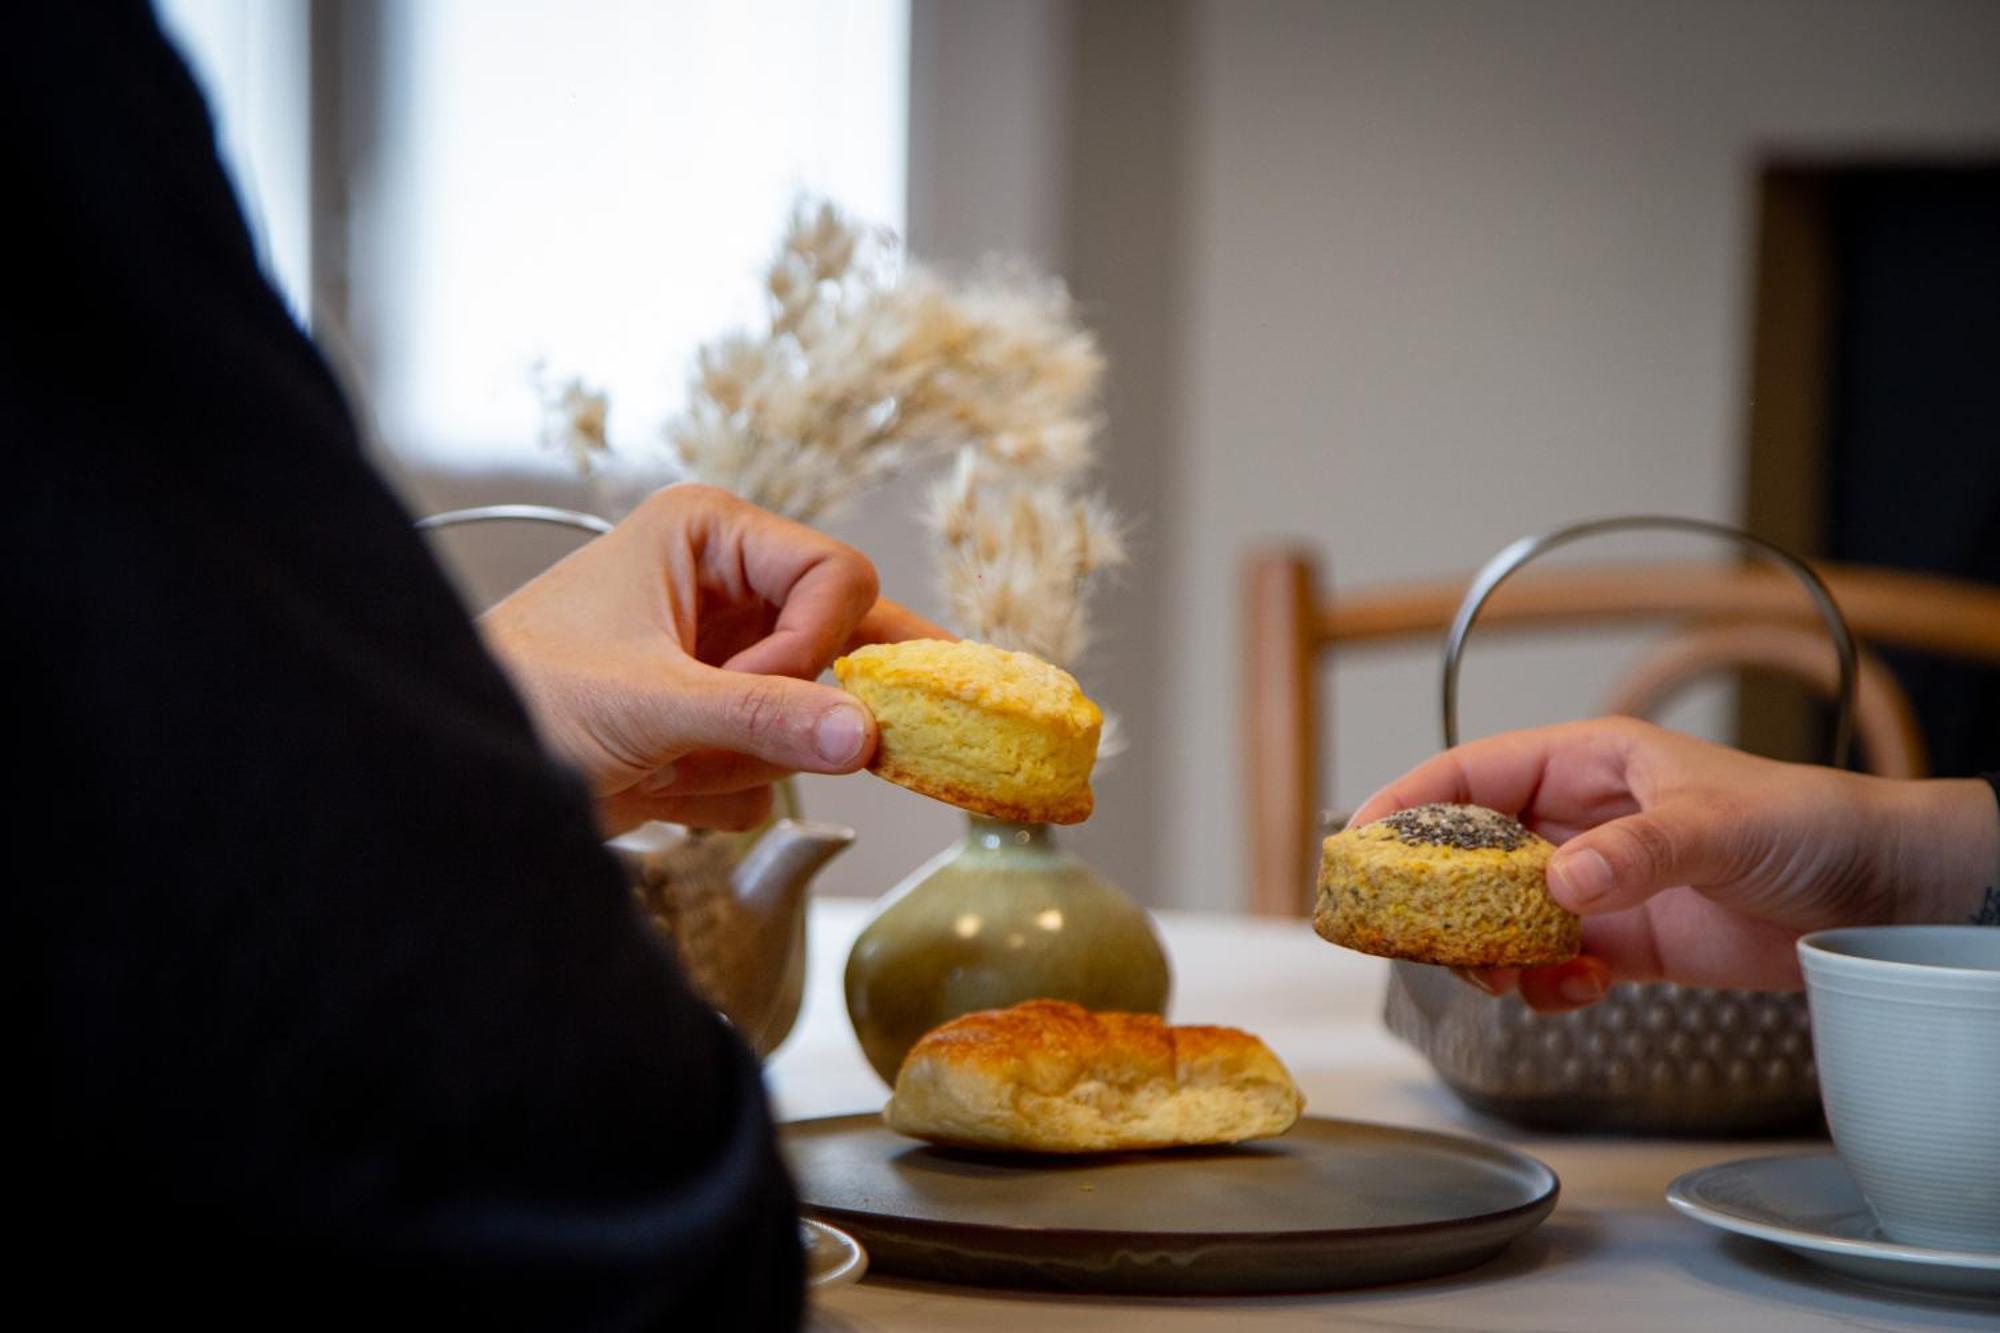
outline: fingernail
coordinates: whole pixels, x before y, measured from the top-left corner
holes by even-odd
[[[859,754],[866,738],[866,722],[859,709],[850,705],[837,705],[828,709],[817,722],[814,732],[814,746],[821,759],[830,764],[842,765],[852,762]]]
[[[1454,966],[1450,971],[1457,979],[1489,996],[1499,996],[1499,991],[1483,977],[1468,969]]]
[[[1605,986],[1603,977],[1593,970],[1564,976],[1558,981],[1557,992],[1566,1003],[1580,1006],[1594,1003],[1605,995]]]
[[[641,787],[648,795],[661,793],[672,787],[678,776],[676,765],[670,763],[659,768],[642,780]]]
[[[1552,871],[1564,891],[1562,896],[1571,909],[1580,909],[1604,896],[1612,886],[1612,871],[1606,859],[1594,849],[1582,848],[1574,851],[1558,852],[1551,863]]]

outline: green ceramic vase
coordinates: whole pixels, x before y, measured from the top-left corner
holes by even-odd
[[[925,864],[886,896],[884,904],[858,938],[846,963],[845,990],[850,1017],[867,1059],[884,1081],[892,1084],[908,1050],[923,1033],[959,1015],[1042,997],[1067,1000],[1091,1009],[1164,1014],[1170,987],[1169,963],[1147,915],[1137,903],[1057,846],[1049,827],[972,816],[965,840]]]

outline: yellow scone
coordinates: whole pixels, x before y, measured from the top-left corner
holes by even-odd
[[[1314,921],[1315,931],[1330,941],[1371,955],[1463,967],[1534,966],[1565,962],[1580,951],[1580,921],[1549,897],[1544,877],[1553,846],[1508,816],[1479,806],[1436,804],[1410,808],[1324,840]]]
[[[880,776],[915,791],[977,813],[1018,821],[1072,824],[1088,818],[1094,802],[1089,784],[1103,716],[1068,673],[1033,656],[970,641],[913,640],[863,647],[833,663],[834,674],[874,715],[881,737],[871,769]]]

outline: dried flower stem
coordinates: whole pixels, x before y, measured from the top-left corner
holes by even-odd
[[[580,378],[572,376],[558,385],[547,381],[545,366],[538,363],[533,371],[533,383],[541,402],[543,415],[540,438],[543,445],[567,453],[577,472],[586,478],[592,474],[598,456],[609,453],[608,428],[609,398],[602,390],[590,388]]]
[[[951,617],[967,635],[1067,666],[1077,665],[1089,646],[1088,602],[1098,575],[1127,561],[1121,525],[1102,499],[1074,494],[1064,483],[1007,475],[968,449],[961,452],[952,473],[932,489],[924,518],[938,546],[941,582]]]
[[[1103,364],[1094,339],[1075,319],[1073,304],[1060,283],[995,269],[959,286],[902,259],[887,233],[852,223],[830,204],[798,207],[765,279],[770,325],[760,334],[737,333],[714,341],[699,352],[686,411],[665,431],[670,454],[686,472],[802,522],[822,519],[897,470],[972,448],[1025,474],[1068,476],[1087,466]]]

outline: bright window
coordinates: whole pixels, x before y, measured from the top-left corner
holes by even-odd
[[[310,174],[308,10],[306,0],[156,0],[155,12],[164,32],[180,51],[202,89],[215,127],[218,151],[230,175],[265,272],[303,325],[308,311]]]
[[[426,0],[382,6],[378,116],[367,158],[350,175],[349,291],[351,348],[381,434],[393,450],[428,466],[565,467],[535,445],[539,415],[530,376],[539,361],[557,378],[576,372],[612,391],[612,438],[629,448],[648,443],[657,423],[680,403],[693,349],[703,339],[758,312],[757,274],[798,191],[823,192],[859,215],[903,228],[907,134],[908,0],[508,0]]]

